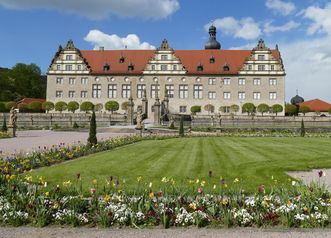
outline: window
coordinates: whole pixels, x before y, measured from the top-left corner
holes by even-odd
[[[69,91],[68,96],[70,98],[76,97],[75,96],[75,91]]]
[[[75,85],[75,78],[69,78],[69,84],[73,85],[74,83]]]
[[[211,85],[216,85],[216,78],[209,78],[208,80],[208,84]]]
[[[231,93],[229,92],[224,92],[223,94],[223,98],[226,99],[230,99],[231,97]]]
[[[125,61],[125,57],[121,56],[119,60],[119,63],[124,63]]]
[[[270,92],[269,95],[269,99],[272,100],[276,100],[277,99],[277,95],[276,92]]]
[[[240,100],[244,100],[246,97],[245,96],[245,92],[240,92],[238,93],[238,97]]]
[[[105,64],[103,67],[103,71],[106,72],[108,72],[110,69],[110,65],[109,64]]]
[[[231,110],[230,106],[225,106],[221,107],[221,112],[226,113],[230,113],[230,108]]]
[[[215,63],[215,59],[212,55],[209,60],[211,64]]]
[[[167,71],[167,65],[161,65],[161,71]]]
[[[230,68],[227,64],[223,66],[223,71],[230,71]]]
[[[177,65],[173,65],[173,70],[177,70]]]
[[[202,85],[194,85],[194,89],[193,96],[194,99],[202,99],[202,92],[203,88]]]
[[[254,92],[253,95],[253,99],[255,100],[259,100],[261,95],[260,92]]]
[[[231,78],[224,78],[223,83],[224,81],[224,85],[230,85],[231,80],[229,79]]]
[[[197,67],[197,71],[200,72],[204,71],[203,70],[203,65],[199,64]]]
[[[63,91],[61,90],[57,91],[56,92],[56,98],[62,98],[63,96]]]
[[[166,85],[165,87],[169,98],[173,98],[174,96],[174,85]]]
[[[271,65],[271,66],[270,70],[273,71],[275,70],[275,65]]]
[[[93,84],[92,87],[92,98],[100,98],[101,96],[101,84]]]
[[[265,71],[265,65],[258,65],[258,71]]]
[[[56,78],[56,84],[63,84],[63,78]]]
[[[248,65],[248,70],[252,71],[250,70],[252,70],[252,65]]]
[[[57,65],[57,70],[61,70],[61,65]]]
[[[186,113],[187,109],[187,106],[180,106],[179,108],[179,112],[182,113]]]
[[[108,87],[108,98],[116,98],[117,96],[117,85],[115,84],[109,84]]]
[[[209,91],[208,94],[208,99],[216,99],[216,92],[214,91]]]
[[[253,79],[253,85],[260,85],[261,84],[261,80],[259,79]]]
[[[68,71],[72,71],[73,67],[72,69],[72,65],[65,65],[65,70]]]
[[[241,85],[245,85],[245,79],[240,78],[238,82],[240,86]]]
[[[137,87],[137,98],[143,98],[144,97],[144,93],[146,86],[145,84],[138,84]]]
[[[87,96],[87,91],[81,91],[81,98],[86,98]]]
[[[269,79],[269,85],[273,86],[277,85],[277,79]]]
[[[161,55],[161,60],[168,60],[168,55]]]
[[[258,55],[258,60],[265,60],[265,55]]]
[[[66,55],[66,60],[72,60],[73,58],[73,56],[71,55]]]
[[[155,65],[152,65],[152,69],[154,72],[155,69]]]
[[[184,99],[188,98],[188,85],[179,85],[179,98]]]
[[[151,87],[151,98],[156,98],[156,95],[159,96],[160,85],[158,84],[152,84]]]
[[[77,65],[77,70],[81,70],[81,65]]]
[[[86,77],[82,78],[81,79],[81,84],[86,85],[87,85],[88,81],[88,78],[84,78]]]
[[[122,98],[129,98],[131,94],[131,85],[129,84],[123,84],[122,87]]]
[[[133,71],[134,70],[134,66],[131,62],[128,66],[128,71]]]

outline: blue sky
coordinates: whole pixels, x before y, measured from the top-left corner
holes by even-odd
[[[167,38],[171,46],[175,49],[202,49],[208,37],[207,28],[209,23],[213,21],[218,30],[218,37],[223,49],[236,48],[250,49],[255,46],[259,38],[263,38],[271,49],[278,43],[283,57],[287,74],[286,83],[286,100],[294,95],[297,89],[306,100],[320,98],[331,102],[331,23],[331,1],[319,0],[236,0],[229,1],[211,0],[100,0],[68,0],[64,1],[42,0],[0,0],[0,67],[11,67],[19,62],[39,64],[43,72],[47,72],[47,68],[59,44],[64,45],[68,39],[73,39],[76,46],[81,49],[91,49],[104,46],[108,49],[115,49],[122,48],[126,45],[130,48],[149,48],[158,47],[163,39]]]

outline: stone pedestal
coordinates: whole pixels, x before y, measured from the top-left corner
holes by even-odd
[[[127,118],[128,122],[130,125],[134,125],[134,106],[133,99],[131,96],[129,99],[128,109],[127,110],[128,114]]]
[[[161,112],[160,107],[161,105],[158,97],[157,99],[156,97],[155,101],[153,109],[154,107],[154,125],[160,125]]]
[[[8,126],[8,132],[11,137],[16,137],[16,129],[17,129],[15,125],[14,127],[12,126]]]

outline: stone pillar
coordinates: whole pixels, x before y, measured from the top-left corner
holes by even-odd
[[[161,113],[160,107],[161,105],[158,97],[156,97],[154,105],[154,125],[160,125],[160,121]]]
[[[169,113],[169,103],[168,90],[165,90],[165,96],[163,101],[164,103],[164,108],[165,106],[164,110],[164,113],[167,114]]]
[[[144,119],[148,117],[148,101],[146,95],[146,90],[144,90],[144,94],[142,100],[142,111],[143,117]]]
[[[128,113],[128,117],[127,117],[129,125],[134,125],[134,106],[133,99],[130,95],[129,102],[127,111]]]

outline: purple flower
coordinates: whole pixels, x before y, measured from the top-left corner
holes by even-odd
[[[200,186],[198,189],[198,193],[200,194],[204,191],[203,190]]]
[[[220,181],[221,185],[224,185],[225,183],[225,179],[223,178],[222,177]]]
[[[95,188],[91,188],[90,190],[91,194],[92,194],[96,193],[96,189]]]
[[[208,174],[209,177],[212,177],[213,175],[212,171],[209,171]]]

